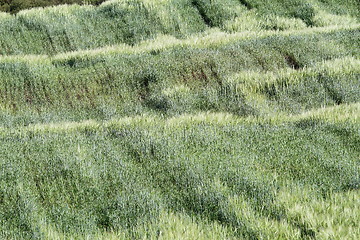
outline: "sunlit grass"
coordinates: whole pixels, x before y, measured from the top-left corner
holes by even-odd
[[[66,5],[25,10],[15,15],[0,13],[0,239],[9,239],[259,239],[360,239],[359,167],[360,85],[359,19],[352,0],[339,4],[332,1],[310,1],[271,0],[272,4],[262,0],[110,0],[98,6]]]
[[[289,190],[279,193],[279,200],[288,208],[291,215],[299,217],[304,221],[309,223],[313,229],[318,231],[317,239],[356,239],[360,236],[359,225],[360,216],[359,215],[359,208],[360,204],[359,199],[359,191],[353,191],[338,193],[340,192],[331,192],[325,199],[316,195],[311,189],[304,189],[298,186],[292,186],[290,192]]]

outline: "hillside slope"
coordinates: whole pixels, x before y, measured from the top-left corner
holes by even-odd
[[[154,1],[144,0],[112,0],[105,2],[98,7],[92,6],[65,5],[41,9],[34,9],[21,11],[15,16],[8,14],[0,13],[0,54],[6,55],[11,54],[48,54],[52,55],[57,53],[85,49],[90,49],[123,43],[133,45],[147,39],[152,39],[160,34],[171,35],[180,38],[184,38],[194,34],[203,33],[210,29],[215,27],[227,32],[302,29],[308,27],[322,27],[336,25],[348,26],[358,24],[360,19],[359,4],[358,0],[347,0],[340,3],[329,0],[325,1],[313,0],[302,1],[296,0],[281,1],[277,0],[242,0],[158,0]]]
[[[360,239],[360,18],[358,1],[312,0],[302,1],[242,0],[112,0],[97,6],[66,5],[20,11],[17,15],[0,13],[0,239]]]

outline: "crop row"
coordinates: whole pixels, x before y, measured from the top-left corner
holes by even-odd
[[[348,0],[340,6],[329,1],[299,1],[287,0],[286,2],[275,0],[270,5],[264,0],[249,1],[227,0],[165,0],[159,1],[137,0],[113,0],[105,2],[97,7],[89,5],[84,6],[74,5],[66,5],[44,8],[26,10],[22,11],[15,16],[0,12],[0,55],[35,54],[54,54],[84,49],[92,49],[122,43],[133,45],[147,39],[152,39],[159,35],[171,35],[178,38],[182,38],[201,33],[212,28],[219,28],[224,31],[233,32],[271,30],[303,29],[308,26],[319,27],[337,25],[347,26],[357,24],[360,16],[357,10],[356,0]]]
[[[309,117],[279,124],[249,123],[201,120],[192,120],[191,116],[186,119],[178,118],[168,120],[140,118],[111,121],[105,124],[85,123],[59,132],[55,126],[51,131],[24,129],[19,132],[3,131],[0,137],[1,168],[0,215],[0,234],[5,237],[31,238],[42,237],[50,230],[69,237],[97,234],[104,232],[122,232],[133,238],[159,234],[164,229],[158,224],[164,211],[195,218],[198,224],[218,224],[227,237],[243,237],[249,239],[279,237],[279,228],[286,237],[296,238],[311,237],[326,233],[332,228],[339,229],[352,225],[356,226],[356,219],[348,215],[345,222],[334,223],[330,227],[320,220],[319,216],[328,216],[323,212],[314,220],[289,208],[298,201],[292,193],[288,201],[280,196],[288,194],[295,189],[311,194],[312,201],[331,201],[333,194],[344,196],[352,190],[355,194],[359,187],[359,137],[358,124],[349,122],[333,122]],[[274,229],[273,224],[283,226]],[[356,231],[340,234],[356,234]],[[340,233],[334,233],[338,238]]]
[[[294,35],[273,34],[255,39],[242,38],[220,44],[201,45],[191,44],[182,45],[177,43],[164,48],[131,48],[126,52],[113,50],[108,55],[101,52],[82,52],[50,58],[45,56],[5,57],[0,58],[0,103],[2,124],[6,126],[59,120],[108,119],[115,117],[141,114],[146,112],[161,114],[169,116],[200,111],[221,111],[243,116],[260,116],[275,113],[298,113],[314,108],[337,104],[356,102],[359,97],[359,48],[353,44],[359,36],[359,29],[351,29]]]

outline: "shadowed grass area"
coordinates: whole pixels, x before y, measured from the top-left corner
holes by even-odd
[[[109,50],[108,54],[100,52],[79,52],[68,55],[61,55],[50,58],[46,56],[2,57],[0,63],[1,88],[0,89],[2,126],[21,125],[37,122],[94,119],[107,119],[139,114],[145,112],[172,116],[185,113],[194,113],[198,111],[227,112],[243,116],[263,116],[280,113],[299,113],[311,109],[338,104],[356,102],[359,97],[358,49],[352,43],[359,32],[357,28],[335,31],[331,30],[318,33],[304,33],[296,35],[271,34],[258,38],[235,38],[222,44],[221,37],[218,43],[207,43],[207,37],[199,40],[206,42],[194,44],[185,39],[183,47],[179,41],[162,49],[155,46],[130,48],[126,50],[118,49]]]
[[[98,5],[105,1],[106,0],[89,0],[85,1],[77,0],[49,0],[45,1],[41,0],[14,0],[16,1],[10,0],[1,0],[0,3],[0,11],[5,12],[9,12],[13,14],[15,14],[22,10],[37,7],[41,7],[54,6],[62,4],[89,4]]]

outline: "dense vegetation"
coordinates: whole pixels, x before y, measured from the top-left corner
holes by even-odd
[[[57,5],[66,4],[91,4],[98,5],[105,1],[106,0],[0,0],[0,11],[4,12],[15,13],[25,9],[28,9],[36,7],[44,7]]]
[[[111,0],[96,6],[66,5],[25,10],[15,15],[0,13],[0,239],[360,239],[360,233],[360,23],[358,1],[312,0],[304,1],[248,0]]]
[[[97,7],[89,5],[84,6],[74,5],[65,5],[42,9],[32,9],[23,11],[14,16],[4,13],[0,15],[0,55],[39,54],[55,55],[59,53],[80,50],[91,49],[118,44],[134,45],[144,40],[153,39],[160,35],[169,35],[179,38],[186,38],[196,35],[200,36],[210,31],[224,31],[229,33],[249,31],[259,32],[273,30],[295,30],[304,29],[308,27],[344,26],[349,27],[358,24],[360,14],[357,0],[348,0],[346,4],[325,3],[321,1],[312,1],[302,6],[304,1],[289,1],[293,4],[275,4],[277,0],[270,4],[259,2],[257,8],[249,9],[237,0],[162,0],[158,1],[140,0],[130,0],[126,1],[108,1]]]

